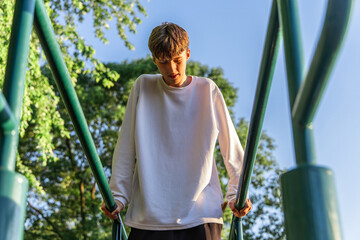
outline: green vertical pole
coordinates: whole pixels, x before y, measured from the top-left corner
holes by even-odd
[[[286,64],[288,84],[288,88],[290,108],[292,110],[298,92],[300,88],[303,77],[303,62],[302,47],[299,23],[297,4],[296,0],[278,0],[279,12],[281,27],[283,34],[285,53]],[[308,163],[315,164],[315,156],[313,146],[313,134],[311,126],[302,126],[292,123],[294,145],[296,160],[298,164]]]
[[[36,0],[35,7],[35,17],[34,22],[35,30],[39,38],[40,42],[45,54],[61,96],[69,115],[88,161],[98,186],[107,208],[111,211],[115,210],[117,206],[112,195],[109,185],[100,160],[93,140],[75,90],[56,38],[52,25],[46,11],[43,0]],[[120,218],[119,223],[121,226],[123,239],[127,239],[126,233]]]
[[[268,98],[270,91],[273,74],[275,68],[277,55],[280,41],[280,33],[278,15],[277,4],[276,0],[274,0],[272,6],[265,43],[259,74],[258,81],[252,112],[244,156],[244,166],[241,175],[243,176],[239,181],[239,187],[237,193],[236,203],[235,205],[237,209],[242,209],[245,205],[249,185],[251,180],[251,176],[254,164],[259,141]],[[233,215],[230,232],[229,239],[234,240],[242,239],[242,229],[241,220]]]
[[[18,0],[15,4],[15,8],[12,29],[10,39],[4,85],[3,90],[4,96],[8,103],[12,112],[15,117],[15,120],[19,122],[21,113],[23,99],[25,75],[26,71],[29,46],[31,32],[33,20],[34,4],[35,0]],[[0,166],[2,169],[15,170],[15,164],[17,151],[18,137],[18,130],[16,127],[15,131],[10,134],[1,133],[0,144]]]
[[[1,122],[6,125],[0,130],[0,214],[0,239],[13,240],[23,239],[23,234],[26,196],[28,187],[28,182],[26,178],[18,173],[14,172],[15,166],[18,142],[18,131],[23,99],[26,68],[29,49],[29,45],[33,19],[34,7],[35,0],[16,0],[12,28],[10,39],[4,85],[3,88],[4,97],[1,96],[2,107],[1,114]]]
[[[242,240],[243,238],[242,223],[242,219],[237,217],[233,216],[231,224],[231,226],[229,234],[229,240]]]
[[[308,73],[303,83],[298,85],[302,78],[301,71],[302,67],[300,53],[301,53],[298,34],[296,2],[291,0],[279,0],[280,13],[285,45],[285,53],[289,86],[290,104],[292,112],[292,118],[297,167],[281,176],[281,184],[285,217],[285,227],[287,239],[294,240],[306,239],[315,240],[322,239],[326,240],[333,239],[342,239],[339,215],[337,205],[337,201],[332,170],[314,165],[315,161],[312,139],[312,121],[323,92],[343,39],[350,14],[351,0],[329,0],[324,26]],[[290,88],[291,83],[297,87]]]

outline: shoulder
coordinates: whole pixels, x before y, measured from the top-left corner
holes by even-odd
[[[149,82],[153,82],[158,80],[160,75],[158,74],[143,74],[139,76],[136,80],[136,82],[138,82],[142,84],[143,83]]]
[[[204,77],[195,77],[198,86],[203,89],[207,89],[214,97],[221,93],[219,88],[215,82],[212,79]]]
[[[157,74],[142,74],[136,79],[133,85],[134,88],[139,89],[140,89],[147,85],[154,85],[154,83],[158,82],[159,76],[161,75]]]

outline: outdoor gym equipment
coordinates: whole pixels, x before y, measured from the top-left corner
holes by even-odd
[[[285,54],[294,144],[297,166],[281,176],[282,193],[285,216],[285,228],[287,239],[291,240],[316,239],[342,239],[333,175],[330,169],[317,166],[315,162],[312,132],[312,122],[345,34],[351,10],[352,0],[329,0],[323,28],[309,69],[304,75],[301,41],[298,20],[297,4],[295,0],[273,0],[254,102],[245,152],[243,174],[244,178],[240,179],[236,202],[236,208],[241,209],[245,203],[260,136],[281,36],[284,41]],[[0,95],[0,120],[1,124],[0,139],[0,239],[23,239],[26,195],[28,188],[28,179],[14,171],[19,135],[18,131],[23,98],[25,77],[31,30],[33,24],[55,79],[56,83],[76,131],[107,208],[111,211],[117,209],[87,124],[59,47],[51,24],[42,0],[16,0],[3,91]],[[229,239],[234,240],[242,239],[241,219],[233,216]],[[121,218],[113,224],[113,239],[127,239]]]

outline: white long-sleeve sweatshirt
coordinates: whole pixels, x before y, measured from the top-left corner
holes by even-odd
[[[130,94],[123,122],[113,156],[112,173],[110,184],[115,199],[129,206],[125,219],[125,225],[141,229],[156,230],[185,229],[205,223],[222,223],[222,213],[221,206],[223,199],[214,158],[214,150],[217,139],[230,180],[228,184],[228,190],[226,197],[228,201],[235,197],[243,160],[243,150],[220,90],[212,80],[200,77],[192,77],[191,83],[185,87],[176,88],[167,85],[163,80],[161,75],[141,75],[135,82]]]

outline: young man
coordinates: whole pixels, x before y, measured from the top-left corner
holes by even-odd
[[[206,78],[186,75],[186,63],[190,56],[189,41],[187,33],[184,29],[173,23],[165,23],[153,29],[149,39],[149,48],[152,53],[153,59],[161,74],[157,75],[141,75],[135,82],[130,94],[124,119],[114,153],[110,185],[118,207],[113,213],[109,212],[103,203],[102,209],[109,218],[116,219],[116,215],[129,203],[129,207],[125,219],[125,224],[132,228],[129,238],[138,240],[145,239],[197,239],[220,239],[222,226],[222,207],[223,199],[213,154],[217,139],[229,177],[228,188],[226,198],[234,214],[240,217],[246,215],[251,209],[250,200],[241,211],[235,209],[234,205],[243,159],[243,151],[220,90],[212,80]]]

